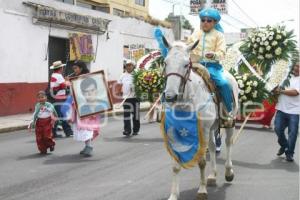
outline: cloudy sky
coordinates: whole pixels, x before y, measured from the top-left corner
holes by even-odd
[[[246,28],[259,26],[272,25],[285,21],[285,23],[289,29],[294,29],[297,33],[297,39],[299,42],[299,0],[227,0],[228,4],[228,15],[223,15],[224,22],[221,23],[226,33],[227,32],[239,32],[239,28]],[[170,12],[172,12],[172,2],[178,2],[175,6],[175,14],[182,14],[186,16],[190,21],[194,27],[199,25],[199,21],[198,16],[193,16],[189,15],[189,0],[150,0],[150,14],[156,18],[163,19],[167,17]],[[243,12],[244,11],[244,12],[251,17],[247,17]],[[243,11],[241,11],[238,7],[239,6]],[[234,3],[236,2],[238,6]]]

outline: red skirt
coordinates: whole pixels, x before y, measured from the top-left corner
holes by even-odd
[[[44,119],[39,118],[36,123],[35,134],[36,132],[36,140],[38,148],[41,153],[47,153],[47,149],[55,146],[55,142],[53,138],[52,132],[52,128],[51,117]]]

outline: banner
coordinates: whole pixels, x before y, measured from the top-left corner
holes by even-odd
[[[92,40],[92,36],[87,34],[79,33],[71,33],[69,34],[70,44],[70,61],[79,60],[81,60],[85,62],[91,62],[94,58],[93,45]]]
[[[198,15],[200,10],[202,10],[205,6],[206,0],[190,0],[190,14],[193,15]]]
[[[219,12],[223,14],[227,14],[228,13],[228,9],[227,5],[226,0],[213,0],[211,6],[211,7],[216,9],[220,11]]]
[[[196,165],[201,157],[205,156],[206,150],[206,144],[204,135],[204,131],[200,120],[200,113],[196,112],[190,112],[172,109],[173,108],[165,108],[162,113],[161,130],[164,140],[165,146],[167,150],[173,159],[184,168],[191,168]]]

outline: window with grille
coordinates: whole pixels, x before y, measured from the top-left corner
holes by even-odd
[[[145,0],[135,0],[135,4],[142,6],[145,6]]]

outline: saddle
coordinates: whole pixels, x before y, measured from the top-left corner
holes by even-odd
[[[210,93],[216,95],[213,95],[213,100],[216,105],[218,105],[218,109],[219,121],[219,127],[222,128],[230,128],[234,127],[235,123],[235,120],[232,118],[224,107],[225,106],[220,106],[222,101],[221,102],[221,97],[218,91],[216,86],[212,80],[211,81],[210,75],[208,71],[204,66],[197,62],[198,63],[192,63],[192,70],[202,78],[206,85]]]

